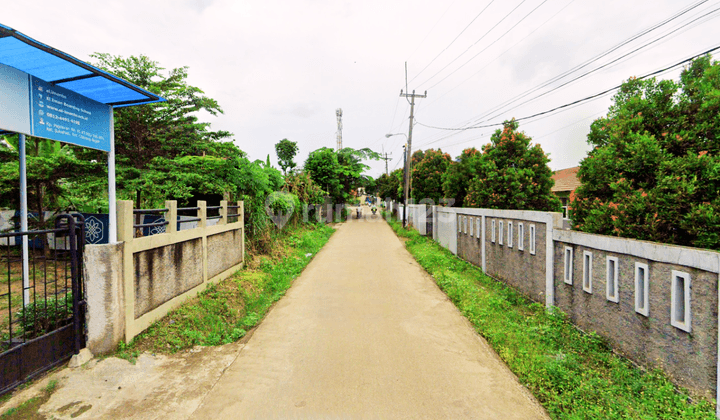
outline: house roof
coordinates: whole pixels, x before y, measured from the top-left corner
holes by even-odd
[[[165,101],[162,97],[139,87],[127,81],[31,38],[7,26],[0,24],[0,63],[17,69],[54,85],[60,86],[98,102],[116,107],[128,106]]]
[[[569,168],[559,170],[554,172],[552,178],[555,182],[555,184],[551,189],[552,192],[570,192],[576,189],[581,183],[577,176],[577,173],[579,169],[579,166],[575,167]]]

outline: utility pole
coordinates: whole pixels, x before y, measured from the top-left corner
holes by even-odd
[[[337,134],[337,151],[340,151],[342,148],[342,115],[343,113],[341,108],[336,109],[337,125],[338,129]]]
[[[380,157],[380,159],[385,160],[386,166],[386,175],[389,175],[388,168],[388,159],[389,161],[388,153],[383,151],[384,157]],[[391,152],[390,155],[392,154]],[[384,147],[383,148],[384,150]]]
[[[405,175],[404,194],[403,224],[404,228],[407,223],[406,217],[410,185],[412,157],[412,135],[414,112],[415,98],[427,98],[427,90],[423,95],[415,94],[414,89],[412,94],[404,93],[401,89],[400,96],[402,97],[411,98],[411,108],[409,121],[408,144],[406,155]]]

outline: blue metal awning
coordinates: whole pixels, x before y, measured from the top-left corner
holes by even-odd
[[[70,90],[98,102],[115,107],[121,107],[166,101],[165,99],[118,77],[35,40],[7,26],[0,24],[0,63],[17,69],[47,82]]]

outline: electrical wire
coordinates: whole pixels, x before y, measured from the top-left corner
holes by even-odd
[[[457,1],[458,0],[454,0],[450,5],[440,17],[433,26],[428,32],[424,38],[423,38],[415,49],[406,60],[407,62],[413,56],[424,42],[429,36],[438,24]]]
[[[643,49],[669,36],[693,23],[710,15],[720,10],[720,8],[717,8],[709,12],[688,22],[677,28],[645,44],[638,47],[633,50],[622,55],[608,62],[571,79],[546,91],[511,108],[514,109],[560,89],[590,75],[619,61],[629,56],[634,54]],[[500,108],[493,112],[497,114],[486,118],[489,120],[496,118],[501,114],[508,111]],[[484,118],[483,116],[478,119]]]
[[[485,8],[483,8],[479,14],[474,17],[471,21],[452,41],[426,65],[423,69],[410,80],[411,83],[413,81],[421,74],[441,55],[450,48],[457,39],[476,21],[495,0],[491,0]]]
[[[528,38],[534,33],[545,25],[553,19],[563,11],[569,6],[577,0],[571,0],[557,12],[536,28],[516,43],[504,51],[489,62],[475,73],[468,78],[451,89],[442,94],[434,99],[433,101],[426,105],[426,109],[432,105],[440,99],[456,89],[466,82],[474,77],[487,67],[505,54]]]
[[[622,84],[601,92],[554,108],[527,116],[514,119],[517,121],[522,121],[534,118],[551,113],[581,103],[600,97],[609,93],[622,87]],[[659,70],[654,71],[642,76],[636,78],[640,80],[655,76],[673,69],[702,56],[707,55],[717,50],[720,50],[720,45],[703,52]],[[421,123],[416,119],[416,124],[429,128],[451,131],[462,131],[499,126],[503,125],[503,123],[496,123],[483,125],[479,125],[460,128],[448,128],[432,126]]]
[[[676,13],[668,18],[636,34],[594,57],[546,81],[535,87],[528,90],[489,110],[477,117],[472,118],[463,124],[470,124],[471,120],[477,122],[491,114],[497,112],[507,106],[518,101],[543,88],[595,62],[637,39],[655,30],[680,17],[703,4],[708,2],[708,0],[701,0]],[[506,112],[524,104],[528,102],[523,103],[504,111]],[[481,69],[470,78],[473,77],[483,69]],[[569,5],[568,3],[563,9]],[[509,50],[508,48],[503,54]]]
[[[548,1],[544,0],[543,2],[533,9],[510,28],[487,46],[463,64],[444,77],[444,78],[434,84],[427,89],[431,89],[441,83],[448,78],[464,67],[476,58],[481,54],[494,45],[501,39],[521,23],[528,17],[544,4]]]
[[[469,50],[483,39],[514,12],[528,0],[523,0],[491,28],[481,37],[467,48],[466,50],[434,74],[427,79],[420,83],[421,87],[423,85],[446,69],[449,66],[469,51]]]

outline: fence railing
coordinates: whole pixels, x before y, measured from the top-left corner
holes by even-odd
[[[6,233],[0,234],[0,264],[1,268],[0,301],[0,393],[8,390],[33,376],[54,366],[70,357],[84,346],[84,321],[83,316],[85,305],[82,277],[83,268],[82,251],[84,245],[83,216],[58,215],[55,219],[55,227],[51,229]],[[24,259],[22,242],[27,239],[28,256]]]
[[[204,201],[199,201],[196,207],[177,208],[177,201],[166,201],[164,208],[144,210],[132,208],[132,201],[118,201],[118,240],[123,242],[123,265],[125,337],[127,342],[187,298],[193,296],[210,284],[230,275],[242,266],[244,253],[244,239],[243,202],[232,205],[223,200],[219,206],[207,206]],[[158,219],[144,223],[136,223],[137,215],[155,215]],[[142,229],[147,229],[141,234],[137,233]],[[181,229],[183,224],[188,229]]]

